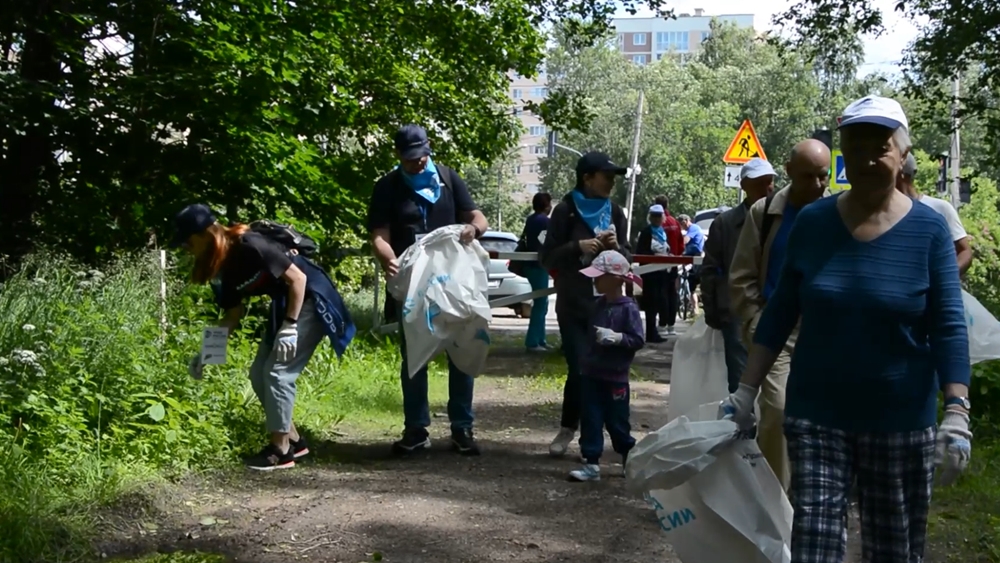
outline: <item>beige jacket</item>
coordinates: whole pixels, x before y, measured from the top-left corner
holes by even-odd
[[[760,243],[760,236],[766,202],[766,198],[761,198],[752,205],[741,230],[730,268],[729,285],[732,312],[742,320],[743,326],[742,336],[748,349],[765,304],[763,290],[768,269],[770,249],[782,223],[783,213],[788,200],[789,190],[787,187],[775,193],[767,214],[775,216],[762,250]],[[789,338],[786,348],[790,351],[794,348],[798,326]],[[824,195],[829,195],[829,190]]]

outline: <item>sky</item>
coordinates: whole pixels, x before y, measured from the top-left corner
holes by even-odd
[[[889,74],[898,74],[898,63],[908,45],[917,35],[918,27],[911,21],[892,9],[898,0],[873,0],[873,4],[883,10],[885,32],[878,37],[864,37],[865,61],[859,69],[859,75],[863,76],[878,71]],[[675,14],[686,13],[694,14],[694,8],[703,8],[706,15],[737,14],[754,13],[754,27],[761,31],[773,28],[772,19],[775,14],[783,12],[794,3],[793,0],[757,0],[751,3],[744,0],[671,0],[668,5],[675,10]],[[640,12],[636,15],[649,17],[653,15],[648,9]],[[621,12],[621,16],[628,17],[627,13]]]

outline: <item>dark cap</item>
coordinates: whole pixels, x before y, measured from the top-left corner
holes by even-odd
[[[171,247],[177,248],[193,235],[203,232],[216,222],[216,218],[210,209],[206,206],[202,204],[193,204],[186,207],[177,214],[174,221],[175,227],[175,232],[174,237],[171,243]]]
[[[431,154],[430,146],[428,136],[426,131],[423,127],[413,124],[402,126],[396,133],[394,143],[396,150],[399,151],[402,160],[415,160]]]
[[[577,174],[590,174],[600,172],[610,172],[616,175],[625,175],[627,172],[627,168],[615,164],[607,154],[596,151],[592,151],[581,156],[577,163],[576,168]]]

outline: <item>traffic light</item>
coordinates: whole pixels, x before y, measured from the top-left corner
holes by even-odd
[[[553,130],[549,130],[547,137],[547,157],[552,159],[555,155],[556,151],[556,132]]]
[[[828,149],[833,150],[833,135],[831,131],[826,127],[821,127],[813,132],[811,138],[818,140],[824,143],[828,148]]]
[[[939,154],[939,162],[938,179],[936,183],[937,192],[942,195],[947,193],[949,185],[948,178],[948,173],[950,161],[949,153],[944,152]]]

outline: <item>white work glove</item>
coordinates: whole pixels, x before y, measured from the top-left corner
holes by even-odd
[[[946,410],[943,419],[938,428],[935,455],[935,464],[939,469],[938,484],[944,486],[952,484],[967,467],[971,454],[971,442],[972,434],[969,429],[969,416],[965,413],[953,410]]]
[[[281,327],[275,337],[274,347],[276,354],[276,361],[280,363],[286,363],[290,361],[295,357],[297,348],[297,324],[286,322]]]
[[[203,370],[204,366],[201,362],[201,354],[199,353],[192,358],[189,363],[188,368],[189,373],[192,378],[196,380],[200,380],[203,376]]]
[[[755,429],[757,421],[754,412],[754,405],[759,389],[741,382],[739,388],[719,405],[718,419],[730,419],[737,424],[741,432],[750,433]]]
[[[597,340],[599,344],[606,345],[615,345],[620,343],[623,337],[622,333],[616,332],[610,329],[601,327],[596,327]]]

